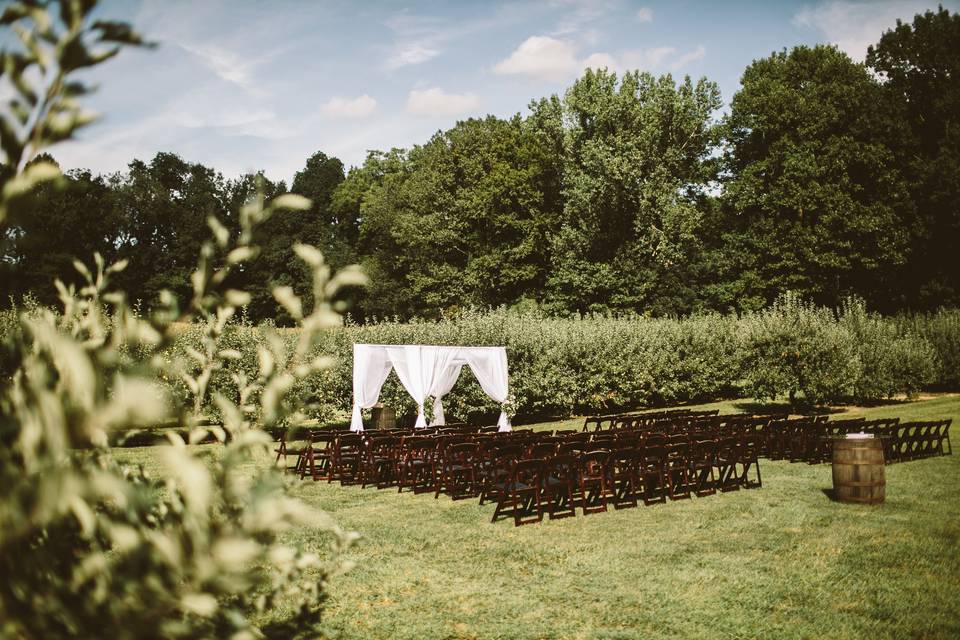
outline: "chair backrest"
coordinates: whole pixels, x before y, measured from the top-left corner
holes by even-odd
[[[342,433],[337,435],[335,442],[335,448],[341,451],[348,449],[358,449],[363,446],[364,436],[360,434],[348,434]]]
[[[557,450],[557,455],[571,455],[579,457],[579,455],[586,449],[586,443],[581,441],[572,441],[560,444]]]
[[[599,450],[587,451],[581,454],[580,459],[580,467],[581,473],[589,475],[598,475],[601,473],[606,473],[607,466],[609,462],[611,454],[610,450],[598,449]]]
[[[555,442],[539,442],[528,447],[525,457],[528,458],[536,458],[545,459],[551,457],[556,453],[557,445]]]
[[[617,475],[630,474],[635,473],[639,462],[640,453],[637,448],[632,447],[627,448],[619,448],[612,451],[608,459],[612,474]]]
[[[375,436],[367,439],[365,449],[368,456],[380,456],[393,454],[399,445],[400,439],[394,436]]]
[[[407,460],[411,460],[415,459],[422,460],[432,460],[436,449],[436,440],[427,436],[415,436],[404,439],[401,449],[403,457]]]
[[[326,428],[308,429],[308,439],[314,449],[326,448],[331,447],[336,439],[338,434]]]
[[[542,480],[545,463],[543,459],[536,459],[529,459],[519,460],[514,463],[511,472],[511,480],[515,485],[522,484],[532,487],[539,486]]]
[[[547,477],[563,482],[573,481],[576,477],[579,469],[579,458],[571,455],[558,455],[547,460],[544,466],[544,471]]]
[[[508,443],[492,443],[486,451],[487,458],[494,460],[519,460],[523,455],[524,447],[519,444],[506,442]]]
[[[473,464],[479,462],[480,454],[480,445],[474,442],[465,442],[453,444],[448,446],[443,455],[445,463]]]
[[[644,449],[655,448],[655,447],[664,448],[666,447],[668,441],[666,436],[660,433],[648,433],[643,439],[641,444]]]
[[[691,461],[700,461],[698,462],[710,461],[715,457],[717,448],[717,441],[714,439],[702,439],[698,438],[691,443],[689,455]]]
[[[620,416],[616,415],[602,415],[600,416],[590,416],[586,417],[582,431],[599,431],[608,430],[614,428]]]

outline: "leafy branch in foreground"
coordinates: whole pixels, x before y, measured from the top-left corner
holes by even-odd
[[[0,84],[8,90],[10,98],[0,103],[0,147],[4,156],[0,174],[0,188],[4,197],[0,200],[0,232],[5,228],[9,218],[17,214],[39,183],[59,178],[60,173],[55,164],[48,162],[27,163],[42,149],[72,137],[77,130],[93,122],[97,115],[82,108],[78,99],[93,91],[92,87],[72,77],[74,72],[97,65],[115,56],[124,46],[151,46],[126,24],[112,21],[96,21],[89,25],[89,17],[97,3],[86,0],[64,0],[59,3],[59,21],[53,18],[47,8],[50,3],[37,0],[21,0],[8,5],[0,17],[0,26],[10,27],[20,44],[20,49],[0,51]]]
[[[258,196],[240,211],[240,232],[234,239],[216,219],[209,219],[213,240],[203,245],[186,311],[180,312],[175,296],[166,293],[154,315],[143,319],[130,308],[123,293],[110,289],[110,278],[125,268],[125,262],[109,266],[96,254],[93,268],[78,261],[74,263],[84,282],[79,288],[56,282],[64,311],[20,315],[21,329],[4,345],[16,366],[12,377],[0,381],[0,573],[0,637],[235,638],[317,636],[328,579],[349,566],[341,556],[357,537],[287,494],[278,471],[259,463],[268,458],[271,438],[251,424],[249,407],[220,395],[213,396],[225,419],[223,428],[193,428],[187,441],[172,433],[158,474],[118,462],[107,445],[109,432],[158,424],[181,412],[157,380],[171,371],[160,352],[171,343],[177,321],[202,320],[206,328],[200,376],[193,378],[197,395],[207,393],[203,372],[214,370],[231,355],[217,343],[225,323],[249,297],[228,287],[229,272],[256,257],[253,230],[276,209],[304,209],[310,202],[296,196],[282,196],[268,203]],[[5,217],[44,175],[22,165],[27,153],[68,137],[88,120],[71,99],[83,92],[66,79],[71,72],[109,59],[116,49],[90,53],[81,42],[85,34],[99,31],[100,41],[134,45],[140,41],[124,24],[100,23],[84,27],[94,3],[65,0],[58,5],[66,30],[59,36],[44,2],[20,2],[5,11],[2,24],[24,21],[16,30],[32,59],[4,53],[4,72],[22,94],[9,105],[33,104],[37,115],[23,119],[13,139],[4,133],[7,172],[0,196],[0,209]],[[332,278],[317,250],[302,245],[296,250],[313,268],[316,298],[313,313],[300,315],[303,346],[289,356],[272,344],[261,353],[262,368],[255,384],[262,387],[263,414],[274,422],[295,419],[297,406],[285,396],[292,384],[329,364],[325,359],[303,359],[320,329],[341,321],[331,302],[343,284],[356,284],[360,276],[352,269]],[[50,43],[57,58],[54,86],[34,102],[27,92],[31,64],[46,72],[51,64],[39,42]],[[330,544],[327,555],[284,544],[284,532],[307,525]],[[210,449],[188,447],[212,434],[221,444]],[[279,298],[292,305],[294,299],[280,291]],[[258,623],[271,616],[277,618],[268,627]]]

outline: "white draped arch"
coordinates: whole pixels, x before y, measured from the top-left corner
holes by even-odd
[[[415,428],[427,427],[423,409],[427,397],[434,396],[434,419],[432,425],[445,424],[442,399],[452,389],[465,365],[473,372],[485,393],[501,404],[507,402],[509,392],[508,369],[505,347],[465,347],[422,345],[386,345],[354,344],[353,393],[354,398],[350,430],[363,431],[361,409],[371,407],[378,402],[380,392],[391,370],[395,371],[401,383],[417,404],[418,412]],[[501,411],[498,423],[501,431],[511,431],[510,421],[505,411]]]

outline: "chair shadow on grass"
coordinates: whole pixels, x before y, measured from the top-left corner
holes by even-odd
[[[835,489],[831,487],[832,488],[825,488],[821,489],[822,493],[833,502],[838,502]]]

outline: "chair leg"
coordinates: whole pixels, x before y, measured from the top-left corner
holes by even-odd
[[[715,485],[716,481],[713,470],[715,468],[712,466],[700,468],[697,475],[696,488],[695,492],[698,497],[703,497],[715,494],[716,490]]]

